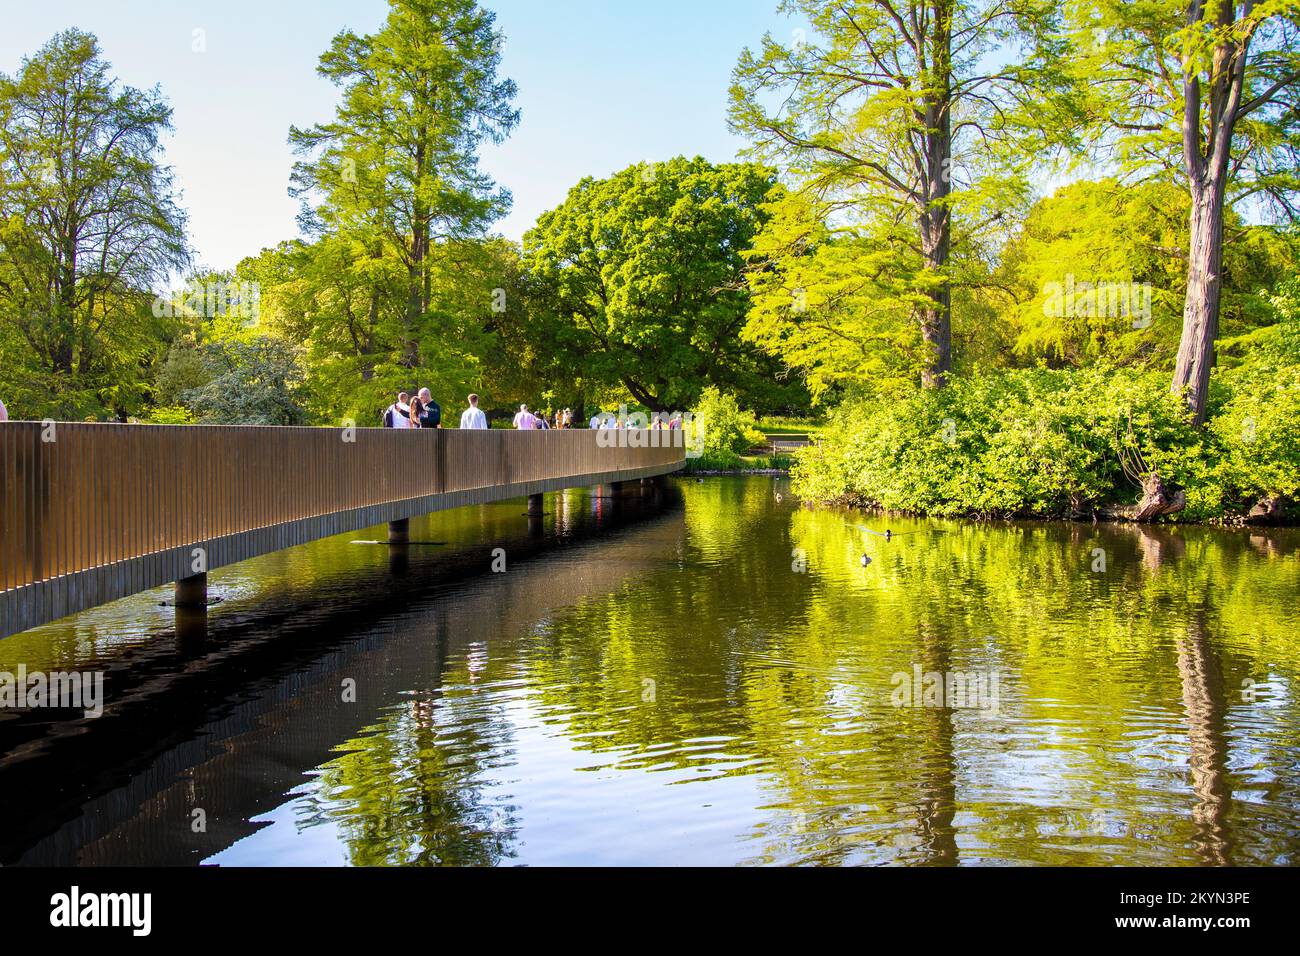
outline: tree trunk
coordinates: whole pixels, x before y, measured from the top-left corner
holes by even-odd
[[[1283,521],[1285,514],[1285,506],[1282,497],[1277,495],[1265,495],[1250,509],[1246,521],[1251,524],[1278,524]]]
[[[1140,522],[1150,522],[1164,515],[1175,513],[1182,510],[1186,504],[1186,494],[1181,489],[1171,494],[1160,476],[1152,472],[1143,479],[1143,495],[1139,503],[1135,505],[1108,506],[1102,509],[1102,513],[1112,518]]]
[[[932,39],[932,77],[928,78],[934,89],[927,95],[923,119],[925,124],[925,166],[923,184],[925,204],[921,212],[919,224],[922,252],[926,271],[939,280],[939,285],[927,293],[930,302],[921,311],[921,330],[927,353],[922,375],[922,387],[935,388],[944,386],[951,367],[951,293],[947,273],[951,242],[951,219],[948,201],[951,190],[951,107],[951,43],[952,13],[951,4],[938,2],[935,6]]]
[[[1224,207],[1229,179],[1235,125],[1244,87],[1249,41],[1249,35],[1240,40],[1223,40],[1214,49],[1204,97],[1200,74],[1193,70],[1183,73],[1182,154],[1192,203],[1186,296],[1180,344],[1171,389],[1185,398],[1198,425],[1205,421],[1210,371],[1214,362],[1214,345],[1217,334],[1221,291]],[[1188,26],[1195,26],[1200,18],[1214,18],[1214,28],[1228,32],[1237,16],[1237,3],[1204,4],[1192,1],[1188,11]]]
[[[1223,182],[1203,181],[1192,185],[1193,206],[1191,214],[1188,277],[1181,338],[1172,385],[1173,392],[1184,396],[1198,425],[1204,423],[1210,374],[1215,359],[1214,344],[1217,336],[1222,274],[1224,203],[1224,186]]]
[[[1163,515],[1181,511],[1185,504],[1185,495],[1181,490],[1171,496],[1160,476],[1152,472],[1143,481],[1143,497],[1137,506],[1132,519],[1139,522],[1151,521]]]

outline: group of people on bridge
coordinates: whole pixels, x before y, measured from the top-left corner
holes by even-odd
[[[383,428],[441,428],[442,415],[440,406],[433,398],[428,388],[420,388],[413,399],[407,392],[400,392],[396,401],[385,410],[382,417]],[[568,429],[575,427],[573,411],[567,407],[550,414],[531,411],[526,404],[521,404],[511,423],[516,430],[535,430]],[[471,393],[468,397],[468,406],[461,415],[459,428],[464,429],[489,429],[487,416],[479,407],[479,396]],[[597,411],[589,420],[590,429],[618,429],[632,426],[623,416],[608,412]],[[683,424],[681,413],[654,412],[648,426],[653,429],[681,429]]]
[[[533,413],[524,403],[512,421],[513,427],[518,430],[541,429],[565,429],[574,427],[572,410],[567,408],[550,415]],[[589,425],[590,429],[616,429],[636,427],[631,421],[623,416],[612,413],[597,411],[590,420]],[[662,412],[655,412],[647,426],[653,429],[679,429],[683,426],[680,413],[671,416]]]

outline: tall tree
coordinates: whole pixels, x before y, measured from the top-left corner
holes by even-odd
[[[1052,4],[1024,0],[783,0],[781,10],[804,17],[813,26],[813,38],[799,30],[787,45],[765,35],[760,52],[743,51],[733,75],[731,116],[733,128],[751,137],[758,157],[781,166],[806,196],[799,200],[815,210],[817,219],[845,227],[873,225],[873,241],[896,248],[895,275],[908,275],[913,311],[927,350],[921,373],[923,385],[941,387],[952,365],[951,297],[954,212],[966,209],[972,233],[1002,213],[1016,178],[990,174],[996,152],[1008,159],[1005,134],[1036,124],[1046,129],[1050,91],[1057,72],[1050,64],[1060,45],[1052,36],[1056,16]],[[999,45],[1012,54],[1011,63],[989,54]]]
[[[1081,71],[1093,80],[1093,114],[1126,170],[1149,174],[1171,174],[1186,185],[1190,199],[1187,280],[1181,336],[1172,383],[1173,391],[1184,395],[1198,423],[1204,420],[1219,320],[1225,237],[1225,208],[1255,200],[1254,209],[1295,219],[1300,153],[1300,6],[1293,0],[1148,0],[1139,4],[1122,0],[1090,0],[1069,5],[1082,56],[1075,59]]]
[[[184,216],[174,200],[170,170],[161,164],[159,136],[170,127],[170,109],[157,90],[143,91],[117,85],[93,35],[70,29],[54,37],[12,77],[0,74],[0,320],[26,349],[22,355],[7,354],[7,364],[28,359],[46,395],[29,403],[38,414],[101,414],[106,407],[121,418],[140,397],[123,394],[132,387],[142,392],[140,366],[158,347],[162,332],[150,309],[153,288],[164,288],[170,275],[188,263]]]
[[[712,164],[702,159],[679,159],[630,167],[605,180],[585,179],[572,189],[562,206],[545,214],[523,240],[532,321],[541,321],[547,349],[569,357],[560,365],[584,369],[592,381],[618,387],[652,410],[679,409],[693,404],[709,383],[739,393],[751,407],[784,403],[802,390],[796,386],[783,391],[773,383],[775,365],[739,339],[750,302],[743,280],[744,254],[764,220],[762,209],[774,186],[770,171],[752,164]]]
[[[304,158],[294,166],[292,193],[317,204],[305,210],[303,224],[318,233],[336,233],[347,239],[360,259],[396,258],[406,275],[399,316],[402,326],[400,363],[413,370],[426,364],[420,346],[438,339],[439,330],[427,321],[434,310],[436,256],[432,255],[434,244],[478,235],[509,208],[510,196],[479,169],[478,149],[483,141],[501,142],[518,123],[514,82],[498,77],[501,37],[494,27],[495,15],[470,0],[392,0],[384,26],[374,35],[360,36],[348,29],[336,35],[317,71],[344,90],[334,120],[306,129],[292,128],[289,141]],[[373,305],[384,307],[383,296],[376,289]]]

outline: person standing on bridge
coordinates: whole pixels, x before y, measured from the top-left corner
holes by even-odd
[[[425,409],[421,400],[417,397],[410,402],[409,425],[410,428],[418,429],[423,427],[423,417],[425,413]]]
[[[419,390],[418,397],[423,409],[420,416],[420,428],[441,428],[441,407],[432,397],[430,390],[426,387]]]
[[[536,428],[536,418],[528,409],[527,404],[521,404],[519,412],[514,417],[512,424],[518,430],[530,430]]]
[[[4,422],[8,420],[8,416],[7,409],[2,401],[0,401],[0,422]]]
[[[409,397],[406,392],[401,392],[397,397],[397,401],[386,410],[383,416],[383,427],[390,428],[411,428],[410,416]]]
[[[488,429],[488,423],[485,414],[478,408],[479,396],[473,393],[468,396],[469,407],[461,414],[460,429]]]

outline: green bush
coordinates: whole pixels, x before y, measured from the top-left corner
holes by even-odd
[[[150,410],[144,421],[150,424],[193,424],[195,420],[193,413],[186,407],[181,405],[163,405],[156,406]]]
[[[793,487],[804,499],[838,501],[893,511],[975,517],[1060,517],[1090,513],[1107,504],[1134,502],[1140,495],[1140,477],[1153,470],[1188,494],[1183,518],[1206,520],[1242,513],[1264,494],[1294,496],[1300,489],[1300,363],[1291,364],[1284,350],[1271,361],[1257,360],[1216,375],[1209,427],[1200,431],[1189,422],[1184,404],[1169,391],[1167,374],[1091,367],[1077,370],[1028,369],[980,373],[954,380],[948,388],[851,401],[837,410],[821,445],[798,452],[792,471]]]
[[[753,413],[741,409],[735,397],[710,386],[703,391],[688,429],[687,438],[702,453],[701,457],[719,461],[734,461],[738,464],[723,467],[739,467],[740,456],[752,447],[764,441],[764,435],[758,428]]]

